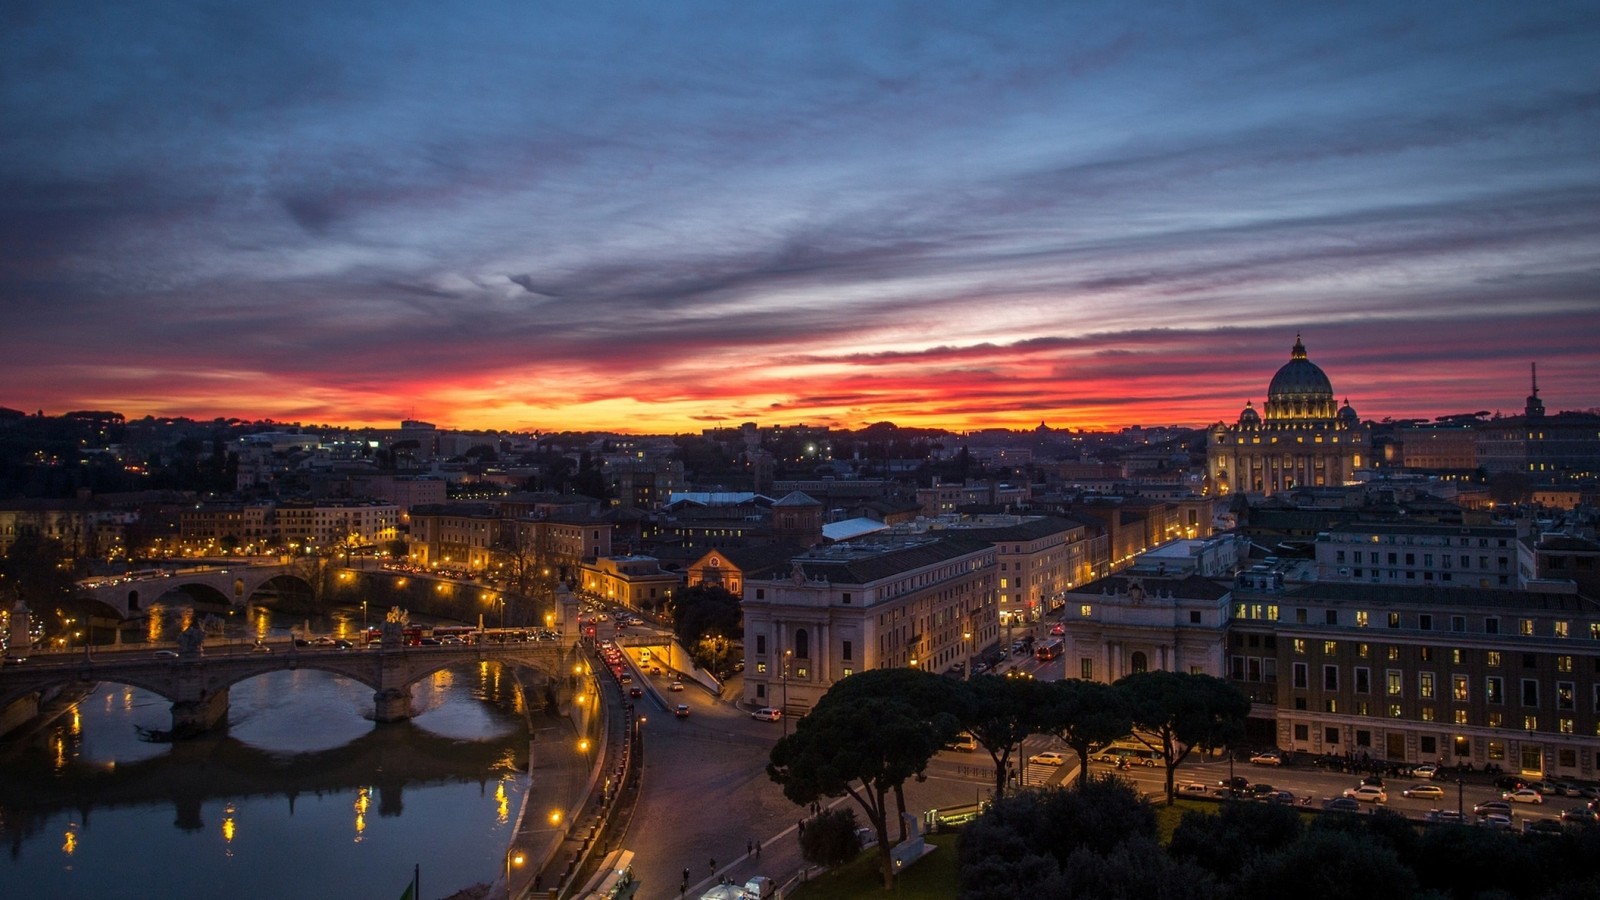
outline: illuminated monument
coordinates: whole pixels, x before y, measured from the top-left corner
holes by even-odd
[[[1300,487],[1340,485],[1352,481],[1371,466],[1371,434],[1350,405],[1336,406],[1332,387],[1324,372],[1307,358],[1306,350],[1298,335],[1289,360],[1272,378],[1263,410],[1259,412],[1248,402],[1234,425],[1214,424],[1208,433],[1206,492],[1211,495],[1238,493],[1266,496]]]

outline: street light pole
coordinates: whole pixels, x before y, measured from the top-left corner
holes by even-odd
[[[1464,821],[1464,777],[1458,775],[1456,781],[1458,788],[1458,817]]]
[[[784,658],[781,681],[783,689],[783,708],[781,712],[780,718],[783,724],[783,736],[787,735],[788,710],[787,707],[787,685],[789,676],[790,662],[792,655],[792,650],[786,649],[784,652]]]
[[[972,662],[971,643],[972,635],[969,629],[963,632],[965,660],[964,658],[963,681],[969,681],[970,677]]]

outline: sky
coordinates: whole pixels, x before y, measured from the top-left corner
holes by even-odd
[[[682,433],[737,423],[1099,429],[1232,421],[1248,400],[1258,406],[1297,338],[1364,419],[1521,410],[1534,362],[1548,410],[1600,407],[1600,1],[1407,3],[850,2],[408,2],[99,2],[10,0],[0,7],[0,406],[59,415],[70,410],[385,426],[413,417],[454,428]]]

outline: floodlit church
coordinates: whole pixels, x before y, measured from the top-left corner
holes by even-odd
[[[1214,424],[1208,434],[1206,493],[1213,496],[1234,493],[1267,496],[1301,487],[1342,485],[1371,468],[1371,433],[1348,402],[1337,407],[1330,381],[1321,369],[1310,360],[1298,334],[1289,360],[1273,377],[1261,412],[1248,402],[1234,425]]]

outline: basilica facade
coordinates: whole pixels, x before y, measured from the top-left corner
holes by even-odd
[[[1272,378],[1263,408],[1258,412],[1249,401],[1232,426],[1218,421],[1208,433],[1206,491],[1209,496],[1237,493],[1266,496],[1300,487],[1341,485],[1352,481],[1372,466],[1371,433],[1348,403],[1338,407],[1330,382],[1322,369],[1308,359],[1305,346],[1298,335],[1289,360]]]

